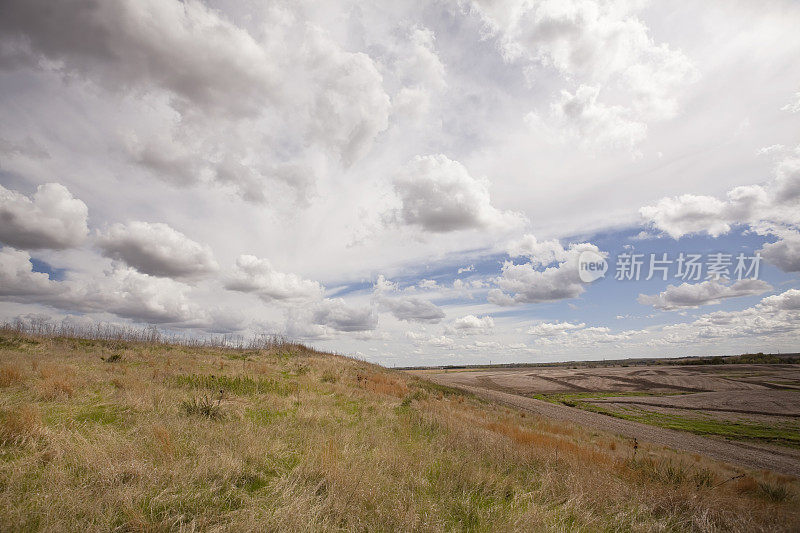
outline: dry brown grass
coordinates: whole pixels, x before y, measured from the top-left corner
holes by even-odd
[[[174,444],[170,433],[167,428],[159,424],[155,424],[152,428],[153,435],[163,454],[172,455],[174,452]]]
[[[374,373],[365,375],[359,374],[356,376],[358,384],[367,390],[373,392],[380,394],[401,397],[405,396],[408,392],[408,386],[404,381],[392,376],[382,373]]]
[[[20,444],[31,438],[36,436],[40,433],[42,426],[41,414],[39,410],[36,406],[28,405],[23,405],[4,412],[0,413],[0,441]]]
[[[74,393],[75,388],[74,383],[70,378],[53,376],[44,379],[39,383],[38,388],[39,397],[44,400],[54,400],[63,397],[71,397]]]
[[[9,387],[18,383],[24,379],[22,371],[17,366],[10,363],[4,363],[0,368],[0,387]]]
[[[793,531],[800,525],[796,480],[763,472],[748,472],[748,477],[719,485],[739,472],[725,465],[641,444],[635,459],[628,441],[479,401],[471,396],[445,391],[411,377],[360,362],[307,350],[234,352],[217,349],[131,344],[113,347],[122,357],[111,365],[99,358],[108,355],[108,346],[44,338],[38,343],[0,351],[19,368],[34,368],[38,375],[0,390],[0,530],[95,531],[509,531],[530,530],[585,531]],[[217,419],[185,414],[179,406],[189,398],[218,394],[219,386],[228,387],[218,403],[225,416]],[[43,396],[44,387],[56,392]]]

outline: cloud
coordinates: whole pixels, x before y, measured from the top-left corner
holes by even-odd
[[[428,279],[423,279],[417,283],[417,287],[424,290],[431,290],[439,288],[439,286],[436,280]]]
[[[780,162],[777,167],[774,183],[771,189],[773,196],[773,203],[780,205],[791,204],[796,205],[798,200],[800,200],[800,145],[794,151],[794,152]]]
[[[241,329],[241,324],[236,322],[243,319],[228,311],[205,308],[191,302],[188,297],[189,286],[171,279],[154,277],[127,267],[117,267],[99,276],[74,275],[70,273],[65,281],[51,281],[46,273],[34,272],[29,253],[5,247],[0,250],[0,295],[4,300],[37,303],[65,311],[85,313],[108,313],[139,322],[171,325],[177,327],[195,327],[213,330],[223,326],[226,331]]]
[[[6,188],[0,185],[0,242],[21,249],[65,249],[80,245],[88,233],[87,219],[88,208],[82,201],[74,198],[67,188],[57,183],[48,183],[39,186],[31,198]]]
[[[425,231],[440,233],[472,229],[505,229],[519,225],[522,221],[521,215],[506,211],[500,211],[491,205],[487,181],[472,178],[465,167],[460,163],[438,153],[439,155],[417,156],[396,175],[394,181],[395,189],[402,203],[399,217],[405,224],[417,226]]]
[[[726,208],[725,203],[711,196],[699,196],[687,194],[674,198],[663,198],[656,204],[652,206],[646,206],[640,209],[640,214],[652,225],[676,239],[684,235],[701,232],[705,232],[715,237],[730,231],[730,224],[724,215]]]
[[[800,271],[800,235],[796,229],[800,224],[800,147],[787,154],[776,166],[773,179],[763,185],[740,186],[730,190],[724,201],[710,196],[697,196],[688,194],[671,198],[663,198],[654,205],[641,207],[640,214],[647,225],[676,239],[690,234],[707,234],[713,237],[728,233],[736,225],[748,225],[752,231],[762,235],[770,235],[777,238],[777,242],[765,244],[760,252],[765,259],[785,271]]]
[[[200,319],[204,312],[195,304],[190,304],[187,298],[188,286],[166,278],[153,277],[130,268],[117,268],[112,271],[108,277],[96,283],[90,283],[81,291],[71,295],[88,310],[112,313],[124,317],[147,323],[175,324]]]
[[[719,311],[701,316],[689,325],[680,324],[664,327],[668,331],[683,332],[687,330],[700,339],[709,340],[743,337],[747,338],[779,335],[796,332],[798,328],[800,317],[798,302],[800,298],[800,292],[796,289],[790,289],[780,294],[767,297],[753,307],[737,311]]]
[[[386,279],[384,275],[379,275],[374,285],[373,284],[373,289],[376,294],[380,294],[393,292],[397,292],[399,288],[397,283]]]
[[[711,196],[699,196],[688,194],[676,197],[662,199],[654,205],[642,207],[639,212],[646,223],[676,239],[686,235],[704,233],[715,237],[729,232],[734,224],[748,224],[755,227],[768,225],[789,226],[800,224],[800,171],[800,148],[797,148],[777,164],[773,179],[764,185],[752,185],[735,187],[728,192],[725,201]]]
[[[576,324],[568,322],[556,322],[554,323],[542,323],[531,326],[527,331],[528,334],[538,337],[553,337],[553,336],[565,334],[570,331],[585,328],[585,323]]]
[[[347,167],[362,157],[371,146],[376,135],[387,128],[391,103],[383,89],[381,76],[369,56],[365,54],[345,52],[320,30],[313,30],[306,37],[303,58],[311,79],[315,84],[308,111],[312,117],[308,127],[310,137],[337,151]]]
[[[785,232],[776,242],[764,244],[760,251],[761,255],[765,260],[786,272],[800,272],[800,233],[794,232]]]
[[[668,310],[695,308],[706,305],[718,304],[725,299],[762,294],[772,289],[771,285],[763,280],[751,279],[741,279],[731,284],[718,280],[710,280],[694,284],[684,283],[679,286],[669,285],[666,290],[656,295],[648,295],[640,294],[637,301],[644,305],[651,305],[657,309]]]
[[[506,251],[510,257],[514,258],[523,256],[528,257],[533,264],[543,266],[566,260],[568,253],[563,247],[557,239],[545,241],[539,241],[533,234],[526,234],[521,238],[511,242],[507,246]]]
[[[220,112],[241,114],[251,112],[259,107],[261,99],[275,99],[279,89],[277,65],[264,48],[244,30],[237,27],[198,1],[179,2],[152,0],[112,0],[100,3],[70,0],[53,5],[45,0],[12,0],[5,5],[2,29],[6,37],[22,40],[29,46],[30,62],[40,55],[62,63],[65,70],[79,72],[116,88],[132,85],[155,85],[165,88],[182,101]]]
[[[48,151],[30,137],[26,137],[18,141],[13,141],[0,137],[0,154],[9,157],[24,157],[41,160],[50,158]]]
[[[45,0],[13,0],[5,3],[0,28],[0,45],[7,64],[57,71],[68,77],[79,76],[115,93],[144,95],[167,103],[169,119],[160,132],[131,132],[125,144],[131,160],[174,185],[189,185],[207,181],[231,188],[248,201],[263,202],[273,197],[275,187],[289,187],[300,202],[306,201],[319,166],[314,161],[321,151],[348,167],[367,153],[378,133],[387,129],[391,103],[375,64],[366,54],[348,52],[304,16],[301,7],[290,3],[270,6],[260,12],[259,31],[252,33],[198,0],[110,0],[103,2],[68,0],[53,5]],[[137,137],[159,140],[139,143]]]
[[[583,143],[632,147],[646,136],[646,121],[672,118],[677,112],[677,98],[682,87],[697,77],[691,61],[680,51],[655,42],[649,33],[649,28],[634,13],[640,6],[635,2],[616,2],[544,0],[535,2],[516,0],[497,2],[486,0],[473,0],[471,5],[485,23],[490,34],[495,36],[506,62],[532,63],[559,72],[565,80],[578,85],[576,92],[562,91],[560,100],[553,104],[554,114],[583,139]],[[616,101],[625,102],[624,106],[601,103],[596,99],[601,90],[612,92]]]
[[[343,299],[326,299],[316,305],[312,312],[312,322],[317,325],[326,326],[341,332],[361,332],[375,330],[377,326],[378,318],[377,314],[372,306],[352,307],[347,305]]]
[[[442,91],[446,86],[445,77],[445,68],[438,55],[435,46],[435,33],[426,27],[415,26],[408,31],[406,37],[394,52],[394,60],[392,64],[392,73],[402,85],[402,86],[393,98],[393,114],[401,118],[422,116],[429,112],[432,97]]]
[[[280,301],[289,302],[298,302],[318,300],[323,297],[324,289],[318,282],[301,278],[297,274],[280,272],[273,269],[269,261],[250,255],[240,255],[237,259],[233,273],[225,284],[225,288],[235,291],[255,294],[266,302]]]
[[[156,276],[190,280],[201,278],[219,269],[209,245],[201,245],[164,223],[152,223],[135,221],[127,224],[115,224],[103,232],[98,233],[96,243],[105,256],[121,261],[143,273]]]
[[[551,329],[546,326],[536,332],[545,334],[537,338],[536,344],[566,350],[587,349],[595,351],[602,345],[611,345],[621,348],[628,354],[632,350],[650,348],[681,347],[681,353],[685,353],[685,349],[703,344],[719,349],[720,343],[743,338],[749,347],[759,339],[768,338],[773,341],[782,338],[792,341],[796,336],[800,322],[800,290],[790,289],[781,294],[765,297],[755,306],[735,311],[718,311],[702,315],[693,321],[643,329],[613,332],[607,327],[585,327],[581,323],[559,328],[556,322]]]
[[[397,319],[410,322],[431,323],[438,323],[445,317],[445,313],[438,306],[427,300],[417,297],[404,297],[400,298],[381,298],[378,300],[381,306],[391,312]]]
[[[576,327],[565,327],[563,323],[548,324],[553,327],[549,328],[543,323],[542,335],[536,335],[535,343],[540,346],[568,348],[590,348],[595,350],[604,345],[618,345],[631,341],[637,337],[643,335],[643,331],[631,330],[613,332],[607,327],[587,327],[583,324],[571,325]]]
[[[431,337],[426,340],[426,343],[432,346],[440,348],[451,349],[455,347],[455,341],[451,338],[444,335],[436,337]]]
[[[448,329],[448,332],[453,332],[465,334],[469,334],[488,333],[495,328],[495,324],[493,318],[488,315],[482,317],[478,317],[474,315],[467,315],[454,320]]]
[[[780,109],[790,113],[800,113],[800,90],[794,96],[794,101],[787,104]]]
[[[541,270],[542,263],[537,261],[520,264],[507,261],[503,264],[501,275],[497,280],[498,289],[491,289],[488,294],[488,301],[497,305],[505,306],[528,303],[537,303],[576,298],[585,291],[584,283],[580,280],[578,268],[578,258],[581,252],[590,250],[601,254],[597,246],[588,243],[570,244],[567,249],[553,250],[558,259],[554,265]]]
[[[582,85],[574,93],[564,90],[559,100],[551,105],[551,111],[555,119],[575,135],[586,147],[593,148],[623,147],[631,150],[646,137],[647,127],[645,123],[635,119],[630,110],[620,105],[607,105],[597,101],[600,88]]]
[[[30,301],[36,301],[37,297],[54,295],[62,290],[56,282],[51,281],[46,273],[34,272],[30,253],[3,246],[0,250],[0,296],[7,300]]]
[[[761,306],[778,311],[796,311],[800,310],[800,290],[796,289],[790,289],[780,294],[767,297],[761,300]]]

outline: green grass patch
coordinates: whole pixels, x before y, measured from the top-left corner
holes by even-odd
[[[114,405],[100,404],[85,407],[78,411],[74,416],[74,420],[80,423],[88,423],[106,425],[121,426],[123,423],[123,409]]]
[[[793,424],[788,423],[764,424],[724,420],[707,417],[697,417],[651,411],[630,407],[617,410],[591,403],[592,399],[621,396],[649,396],[674,395],[674,393],[658,394],[643,392],[605,392],[599,393],[588,392],[580,393],[536,394],[531,397],[618,418],[701,435],[716,436],[736,440],[747,440],[773,443],[800,449],[800,428]]]
[[[238,395],[275,394],[282,396],[287,396],[296,390],[296,385],[268,378],[254,378],[247,376],[221,376],[198,374],[179,375],[172,378],[172,383],[176,386],[217,391]]]
[[[258,425],[267,426],[290,415],[294,414],[292,411],[271,409],[266,407],[261,407],[259,408],[246,408],[245,413],[245,417]]]
[[[580,392],[558,393],[552,393],[530,394],[531,398],[575,407],[579,407],[578,404],[592,399],[614,397],[630,397],[653,396],[671,396],[685,394],[680,392],[674,393],[655,393],[643,391],[609,391],[607,392]]]

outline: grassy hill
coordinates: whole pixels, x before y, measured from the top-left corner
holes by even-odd
[[[768,473],[745,473],[696,457],[655,448],[515,411],[401,373],[347,358],[316,352],[296,344],[283,344],[259,351],[135,342],[37,337],[0,333],[0,530],[68,531],[267,530],[444,531],[579,530],[665,531],[682,530],[797,530],[800,524],[797,481]]]

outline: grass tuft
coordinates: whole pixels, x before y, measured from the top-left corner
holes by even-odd
[[[182,410],[189,415],[199,415],[214,420],[218,420],[223,418],[223,413],[221,407],[221,403],[222,395],[219,396],[216,401],[209,395],[205,395],[197,397],[193,397],[188,400],[184,400],[181,404]]]

